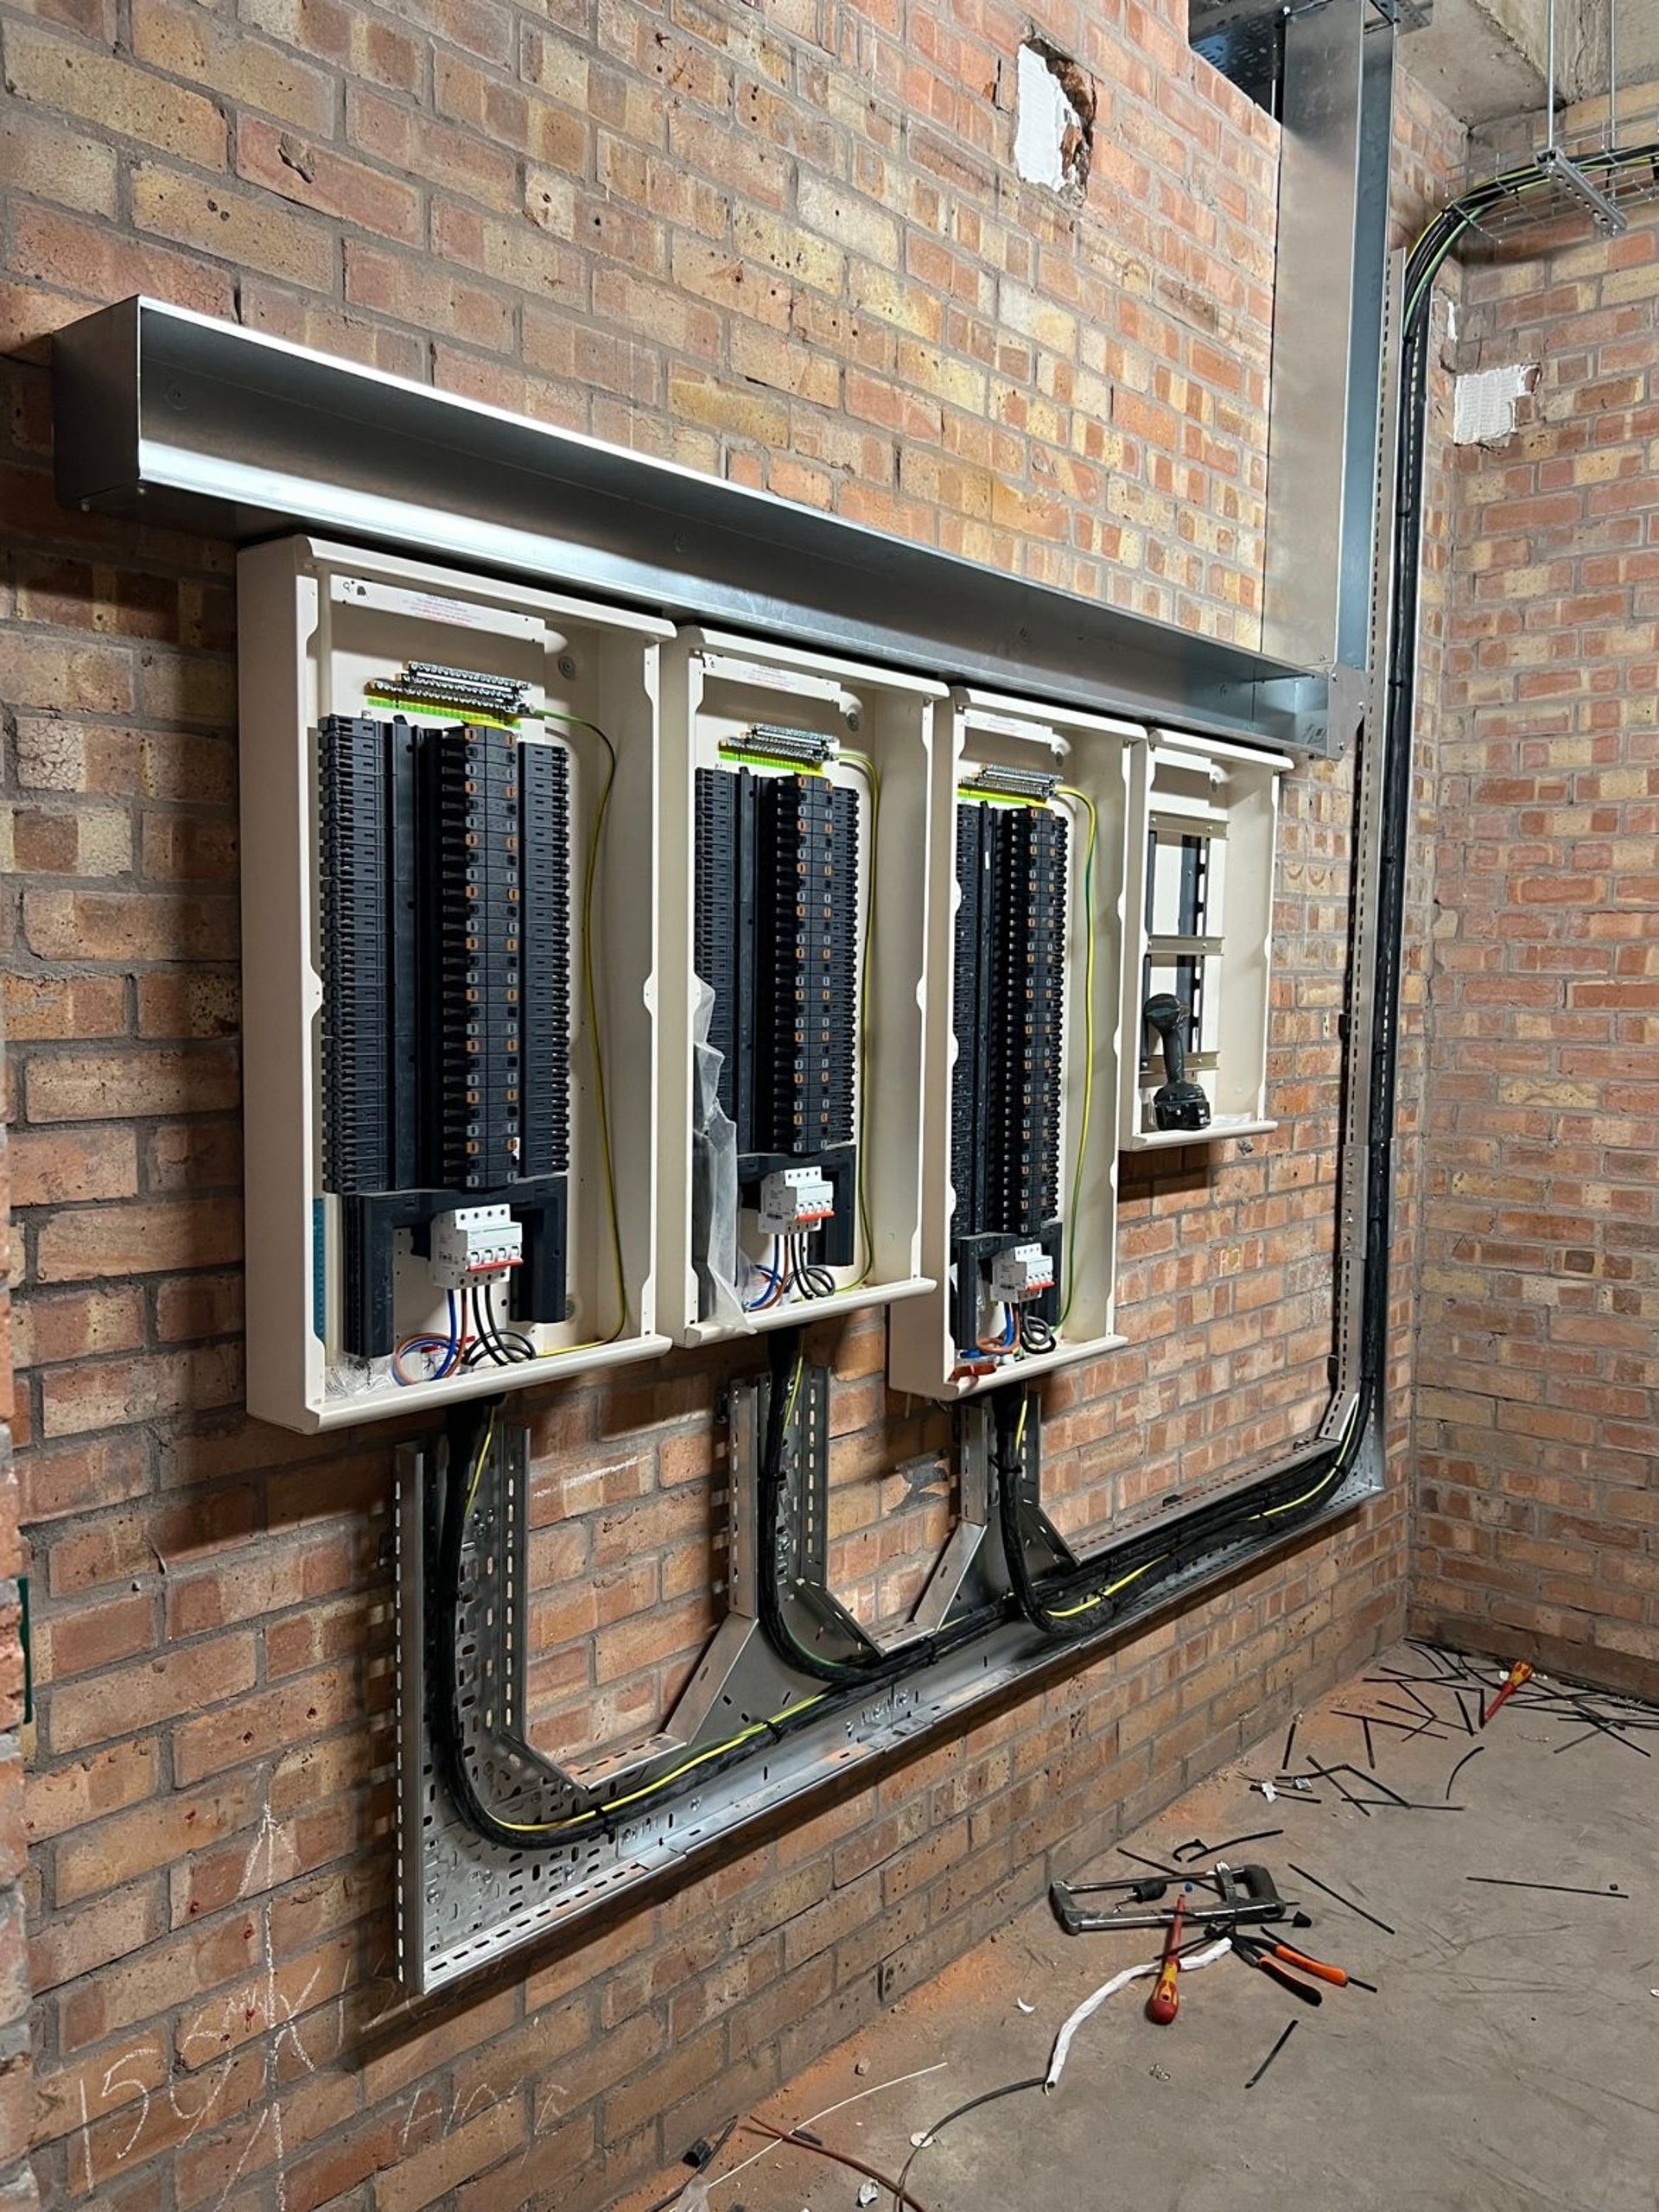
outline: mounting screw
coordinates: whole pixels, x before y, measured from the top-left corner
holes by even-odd
[[[576,664],[569,654],[560,656],[556,664],[558,673],[567,680],[575,677],[576,671]]]
[[[849,710],[846,716],[847,724],[849,733],[857,734],[861,728],[861,716],[857,710]]]

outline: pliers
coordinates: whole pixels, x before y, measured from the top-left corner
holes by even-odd
[[[1235,1952],[1249,1965],[1264,1973],[1305,2003],[1316,2006],[1323,2003],[1322,1991],[1284,1971],[1286,1966],[1295,1967],[1300,1973],[1338,1987],[1354,1986],[1375,1992],[1373,1985],[1357,1980],[1340,1967],[1314,1958],[1283,1942],[1270,1942],[1234,1933],[1230,1940]]]

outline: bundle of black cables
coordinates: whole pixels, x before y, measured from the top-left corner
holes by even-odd
[[[757,1617],[772,1649],[793,1669],[816,1681],[842,1688],[867,1689],[908,1675],[978,1635],[999,1618],[1001,1608],[988,1605],[959,1616],[945,1628],[911,1640],[889,1653],[870,1643],[850,1656],[830,1657],[801,1643],[788,1621],[779,1568],[786,1499],[785,1451],[795,1422],[804,1368],[804,1339],[801,1331],[776,1332],[772,1338],[769,1402],[760,1469],[757,1565]]]
[[[1376,943],[1370,986],[1374,1024],[1366,1184],[1367,1244],[1357,1402],[1339,1441],[1317,1448],[1266,1481],[1120,1542],[1066,1569],[1033,1574],[1026,1554],[1020,1479],[1024,1394],[1017,1386],[993,1394],[1000,1525],[1013,1601],[1027,1619],[1058,1642],[1100,1635],[1185,1567],[1236,1542],[1264,1522],[1287,1535],[1327,1503],[1352,1468],[1380,1398],[1386,1359],[1398,1016],[1416,690],[1415,651],[1426,442],[1429,320],[1434,276],[1459,241],[1487,213],[1550,183],[1532,164],[1467,193],[1430,222],[1408,257],[1405,276],[1387,707],[1381,731],[1366,730],[1363,743],[1384,745]],[[786,1444],[802,1369],[798,1333],[773,1337],[772,1390],[762,1464],[757,1602],[762,1629],[780,1658],[827,1688],[773,1719],[749,1722],[736,1736],[632,1794],[661,1804],[682,1789],[743,1757],[758,1734],[780,1737],[840,1694],[851,1696],[913,1672],[992,1626],[1002,1609],[983,1606],[896,1650],[830,1658],[800,1643],[787,1622],[779,1567]],[[477,1795],[466,1758],[457,1656],[466,1523],[477,1466],[460,1436],[454,1436],[439,1549],[434,1729],[449,1786],[464,1818],[483,1837],[517,1850],[550,1835],[611,1831],[613,1809],[594,1802],[552,1822],[515,1824],[499,1820]],[[1605,188],[1640,172],[1659,185],[1659,143],[1583,157],[1580,165]],[[477,1424],[478,1451],[488,1450],[489,1431]]]
[[[1313,1450],[1265,1481],[1057,1572],[1032,1576],[1019,1537],[1019,1502],[1012,1476],[1017,1397],[998,1416],[1002,1527],[1012,1587],[1020,1610],[1057,1641],[1096,1634],[1175,1573],[1267,1521],[1287,1535],[1327,1504],[1353,1467],[1379,1402],[1387,1360],[1393,1156],[1406,864],[1409,842],[1431,315],[1434,277],[1459,241],[1502,205],[1552,188],[1549,175],[1530,163],[1479,187],[1448,206],[1427,226],[1408,258],[1403,287],[1400,413],[1395,461],[1395,500],[1386,706],[1380,731],[1367,728],[1362,742],[1384,746],[1376,949],[1370,988],[1374,1025],[1370,1070],[1370,1131],[1366,1179],[1367,1236],[1357,1402],[1338,1441]],[[1606,186],[1633,173],[1659,185],[1659,143],[1584,157],[1580,165]]]

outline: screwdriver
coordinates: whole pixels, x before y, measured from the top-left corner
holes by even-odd
[[[1178,2013],[1179,1961],[1177,1955],[1185,1910],[1185,1893],[1177,1897],[1166,1935],[1159,1972],[1146,2007],[1147,2018],[1159,2024],[1173,2024]]]
[[[1529,1662],[1518,1661],[1510,1667],[1497,1695],[1489,1707],[1484,1710],[1481,1725],[1484,1728],[1510,1696],[1533,1677],[1534,1669]]]

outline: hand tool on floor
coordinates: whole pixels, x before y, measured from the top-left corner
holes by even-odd
[[[1510,1667],[1497,1695],[1489,1707],[1483,1708],[1481,1726],[1484,1727],[1512,1694],[1533,1677],[1534,1669],[1529,1662],[1518,1661]]]
[[[1357,1986],[1375,1993],[1374,1986],[1359,1980],[1339,1966],[1317,1959],[1281,1941],[1248,1937],[1243,1939],[1250,1948],[1315,1979],[1338,1987]]]
[[[1175,1878],[1145,1877],[1079,1885],[1052,1884],[1050,1891],[1051,1905],[1064,1931],[1071,1936],[1122,1929],[1165,1928],[1172,1908],[1155,1909],[1173,1886],[1181,1886]],[[1185,1918],[1193,1929],[1257,1924],[1287,1918],[1293,1908],[1279,1897],[1268,1871],[1261,1866],[1249,1865],[1235,1868],[1219,1867],[1208,1873],[1191,1872],[1187,1881],[1214,1890],[1216,1904],[1189,1902]],[[1119,1894],[1133,1904],[1155,1908],[1143,1911],[1091,1910],[1077,1904],[1081,1896]]]
[[[1264,1973],[1287,1992],[1310,2005],[1318,2006],[1324,2001],[1321,1989],[1300,1980],[1277,1963],[1267,1946],[1236,1934],[1231,1938],[1233,1950],[1246,1964]]]
[[[1178,1953],[1186,1908],[1185,1894],[1178,1897],[1165,1941],[1160,1970],[1146,2007],[1147,2018],[1159,2025],[1174,2022],[1179,2006],[1178,1983],[1180,1968]]]

